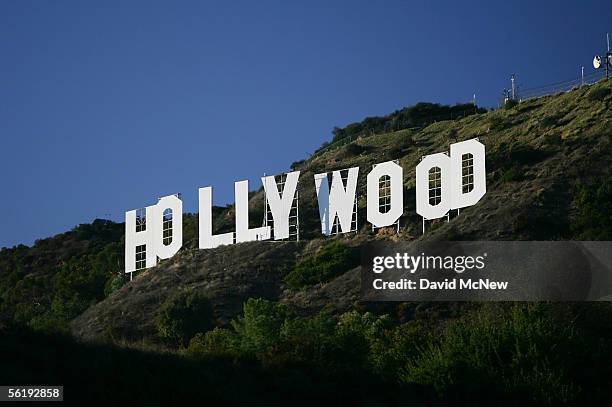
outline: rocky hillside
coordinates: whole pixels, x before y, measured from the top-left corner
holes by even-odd
[[[195,216],[187,218],[185,247],[173,258],[143,273],[89,308],[71,322],[71,330],[76,336],[87,339],[111,337],[132,340],[154,337],[155,319],[162,303],[173,293],[188,290],[199,292],[210,298],[218,325],[224,325],[239,313],[245,300],[252,297],[278,300],[290,305],[299,313],[311,314],[327,306],[337,312],[367,306],[359,301],[359,271],[353,262],[347,261],[335,267],[331,274],[316,261],[334,254],[338,247],[328,248],[335,240],[355,251],[363,242],[375,239],[499,240],[612,239],[612,221],[609,216],[612,199],[612,110],[612,80],[566,93],[528,101],[515,106],[484,113],[476,113],[460,119],[439,121],[422,128],[407,129],[381,134],[362,133],[349,140],[339,140],[322,149],[309,159],[293,164],[300,172],[300,215],[302,238],[301,242],[253,242],[206,250],[196,250]],[[440,221],[430,225],[425,236],[421,231],[421,219],[415,212],[415,167],[422,156],[448,150],[450,143],[476,137],[485,144],[487,155],[487,194],[476,206],[467,208],[448,222]],[[331,238],[321,238],[313,179],[315,173],[353,167],[360,166],[359,195],[359,217],[360,233]],[[365,176],[375,163],[397,158],[404,169],[405,209],[399,236],[383,229],[373,234],[365,220]],[[294,270],[322,269],[322,277],[300,287],[289,287],[287,277]],[[233,230],[233,207],[216,211],[215,228],[219,231]],[[261,190],[251,195],[252,222],[262,218],[263,194]],[[419,312],[415,304],[408,312]]]

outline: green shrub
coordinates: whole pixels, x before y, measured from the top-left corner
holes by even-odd
[[[305,164],[306,160],[304,159],[293,162],[290,166],[290,169],[293,171],[297,170],[297,169]]]
[[[392,380],[396,380],[401,373],[406,362],[416,357],[420,352],[423,345],[431,342],[433,338],[433,332],[430,326],[422,321],[415,320],[411,320],[407,322],[383,331],[373,339],[370,345],[369,365],[375,373],[385,378]]]
[[[482,310],[467,316],[451,324],[440,339],[423,345],[423,351],[407,363],[402,377],[404,381],[433,386],[439,393],[447,395],[459,394],[462,399],[477,397],[481,394],[503,393],[521,399],[527,397],[540,404],[556,404],[570,401],[575,395],[576,390],[569,379],[571,372],[563,368],[569,365],[567,359],[579,342],[570,321],[557,321],[543,304],[514,306],[510,312],[501,313]]]
[[[326,282],[358,265],[359,263],[359,257],[356,249],[349,247],[339,241],[335,241],[322,246],[314,256],[307,257],[298,263],[293,271],[288,274],[284,280],[288,287],[292,289],[300,289],[308,287],[318,283]]]
[[[195,292],[189,291],[172,294],[162,305],[156,320],[156,324],[158,332],[158,336],[165,341],[173,345],[184,346],[197,332],[205,332],[214,326],[213,309],[209,299]]]
[[[383,335],[385,329],[390,327],[390,319],[385,315],[378,317],[368,312],[361,314],[356,311],[352,311],[341,315],[336,326],[334,337],[334,341],[343,352],[345,358],[352,361],[352,363],[358,366],[363,366],[368,362],[371,349],[371,344]]]
[[[70,327],[67,319],[63,318],[59,315],[50,312],[39,315],[35,316],[28,321],[28,326],[34,330],[43,332],[48,333],[57,334],[61,334],[70,335]]]
[[[350,143],[343,147],[342,148],[339,152],[337,156],[337,158],[345,159],[357,156],[361,154],[367,150],[365,147],[359,144],[355,143]]]
[[[398,146],[394,146],[392,147],[386,151],[385,156],[390,159],[397,159],[401,158],[404,154],[404,150],[405,151],[402,147]]]
[[[549,156],[550,153],[548,151],[541,149],[537,149],[527,144],[520,143],[516,143],[511,145],[508,151],[508,158],[511,164],[531,164],[536,163],[540,161]]]
[[[563,116],[563,114],[552,114],[545,116],[540,122],[540,126],[545,128],[550,127],[555,127],[558,125],[559,121]]]
[[[506,101],[504,105],[504,109],[508,110],[513,108],[517,106],[519,103],[519,102],[513,99],[510,99]]]
[[[602,101],[609,95],[611,91],[610,88],[604,87],[597,87],[599,88],[591,89],[588,94],[588,99],[593,102]]]
[[[279,342],[281,334],[281,328],[288,317],[288,311],[286,305],[263,299],[254,299],[250,298],[243,306],[243,316],[232,321],[232,325],[237,334],[240,339],[240,347],[242,351],[254,353],[262,352]]]
[[[510,125],[510,121],[508,121],[502,112],[495,112],[497,113],[491,115],[488,120],[488,123],[491,130],[495,130],[499,131],[504,129]]]
[[[612,174],[590,182],[579,182],[577,185],[576,195],[574,201],[574,205],[577,209],[577,214],[571,228],[575,234],[577,234],[580,240],[612,240],[612,197]]]
[[[319,314],[307,318],[299,317],[287,318],[281,329],[281,338],[284,340],[289,340],[296,337],[314,339],[325,339],[333,337],[336,325],[336,320],[331,310],[324,308]]]
[[[414,146],[414,140],[412,136],[407,135],[399,139],[397,143],[392,146],[387,150],[386,155],[390,159],[398,159],[402,157],[410,148]]]
[[[546,144],[552,146],[559,146],[563,144],[563,140],[559,134],[547,134],[544,136],[545,142]]]
[[[214,329],[205,333],[198,333],[192,338],[186,351],[189,356],[197,358],[204,357],[234,357],[239,355],[239,339],[235,332],[227,329],[216,327]]]
[[[487,166],[493,170],[502,169],[506,172],[510,170],[516,174],[521,167],[525,165],[531,165],[539,162],[550,156],[551,151],[541,148],[535,148],[526,143],[516,142],[510,145],[503,143],[495,150],[490,153],[487,158]],[[516,167],[513,171],[512,167]]]
[[[502,182],[518,182],[524,179],[523,171],[522,171],[521,167],[517,166],[513,166],[508,169],[503,171],[502,179],[501,177]]]
[[[125,273],[119,272],[107,280],[104,290],[105,296],[108,296],[114,292],[118,290],[125,284],[127,280],[126,281]]]

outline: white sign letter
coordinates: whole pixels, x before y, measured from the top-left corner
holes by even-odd
[[[401,166],[392,161],[388,161],[380,164],[376,164],[372,171],[367,175],[367,220],[376,227],[382,227],[389,226],[395,223],[403,213],[403,172]],[[386,212],[381,214],[379,206],[380,196],[379,179],[384,176],[390,177],[390,209]]]
[[[337,215],[341,233],[345,233],[351,230],[351,226],[353,211],[355,203],[356,190],[359,167],[355,167],[348,170],[347,185],[345,189],[339,170],[332,173],[332,183],[330,192],[327,173],[316,174],[314,177],[320,215],[322,231],[323,234],[329,236],[331,232],[334,221]]]
[[[436,219],[442,217],[451,209],[451,199],[450,186],[451,178],[449,173],[450,169],[450,159],[446,154],[440,153],[426,156],[416,167],[416,212],[427,220]]]
[[[270,227],[268,226],[249,229],[248,196],[248,180],[235,182],[235,211],[236,233],[236,243],[260,240],[266,240],[270,238]]]
[[[166,259],[175,255],[182,246],[182,218],[183,212],[182,201],[175,195],[160,198],[157,204],[145,208],[144,216],[137,219],[137,210],[126,211],[125,248],[125,272],[130,273],[138,270],[152,267],[157,264],[157,258]]]
[[[262,177],[262,181],[269,207],[273,217],[274,223],[274,240],[284,239],[289,237],[289,216],[298,182],[300,171],[287,173],[282,193],[278,191],[276,181],[274,176],[270,176]]]
[[[461,142],[452,144],[450,148],[451,168],[452,199],[452,209],[457,209],[474,205],[485,195],[486,191],[485,149],[485,146],[476,139],[472,139]],[[467,172],[471,162],[471,172],[464,173],[464,165]],[[467,190],[470,184],[472,189]],[[466,190],[464,193],[464,186],[466,186]]]
[[[199,249],[205,249],[214,248],[223,245],[231,245],[234,241],[234,233],[230,232],[218,235],[213,235],[212,230],[212,187],[206,187],[204,188],[199,188]]]

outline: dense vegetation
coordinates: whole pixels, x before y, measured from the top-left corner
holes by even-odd
[[[388,115],[380,117],[378,116],[368,117],[360,122],[352,123],[343,128],[334,127],[333,132],[333,142],[346,138],[353,138],[357,136],[364,135],[388,133],[408,128],[423,127],[436,121],[451,120],[462,118],[472,114],[483,113],[487,111],[472,104],[459,104],[452,106],[442,105],[435,103],[422,103],[424,102],[398,110]]]
[[[82,344],[67,336],[37,332],[15,327],[0,329],[0,382],[5,383],[40,385],[64,385],[64,404],[83,406],[133,405],[154,406],[186,405],[236,406],[255,405],[263,406],[314,403],[349,405],[371,405],[382,399],[391,404],[416,399],[412,390],[400,390],[387,386],[375,377],[355,375],[340,377],[323,372],[314,372],[293,366],[270,369],[254,361],[233,362],[225,359],[197,360],[157,349],[140,350],[103,344]]]
[[[22,245],[0,251],[0,321],[15,321],[37,329],[50,330],[67,330],[67,323],[82,312],[92,304],[102,299],[124,283],[123,262],[123,225],[103,220],[96,220],[91,224],[83,224],[66,233],[48,239],[38,240],[31,249]]]
[[[348,144],[360,137],[390,133],[406,129],[423,128],[433,123],[440,121],[457,120],[474,114],[485,113],[486,109],[477,107],[473,104],[459,104],[452,106],[422,102],[415,105],[403,108],[385,116],[378,116],[368,117],[360,122],[352,123],[342,128],[334,127],[332,131],[333,139],[329,142],[324,142],[314,154],[318,154],[330,148],[346,145],[350,149],[354,150],[350,153],[355,154],[354,149],[359,146]],[[301,160],[292,163],[291,169],[295,169],[307,161]]]
[[[346,245],[339,241],[333,241],[321,247],[318,252],[301,260],[296,264],[294,269],[285,277],[285,282],[289,288],[296,289],[305,288],[318,283],[324,283],[343,273],[359,264],[359,254],[357,250]]]
[[[190,292],[181,292],[171,295],[162,305],[156,321],[159,337],[171,344],[177,345],[181,345],[187,342],[198,332],[206,331],[214,326],[213,309],[209,299],[198,293],[189,291]]]
[[[587,182],[579,182],[576,203],[579,213],[573,226],[574,230],[578,232],[581,240],[612,240],[612,174],[604,178]]]
[[[68,332],[68,323],[91,305],[105,298],[123,286],[127,280],[124,270],[124,253],[123,246],[124,224],[96,218],[91,224],[82,224],[65,233],[50,238],[37,240],[31,248],[23,245],[0,249],[0,325],[14,321],[37,330]],[[197,234],[197,217],[187,213],[184,217],[184,234],[185,246],[195,245],[194,239]],[[219,207],[214,207],[215,212],[219,214]]]
[[[311,317],[298,317],[287,305],[260,299],[251,299],[244,304],[244,312],[227,328],[218,328],[193,336],[188,347],[178,351],[148,347],[130,350],[112,345],[82,345],[67,337],[38,334],[19,328],[4,328],[0,337],[0,348],[4,351],[0,380],[33,384],[64,383],[67,401],[89,399],[88,404],[98,405],[134,399],[147,405],[166,405],[176,400],[236,404],[276,405],[298,400],[305,402],[402,405],[406,403],[447,404],[485,405],[494,400],[501,405],[606,404],[609,380],[608,365],[612,355],[612,310],[608,305],[492,304],[470,312],[444,326],[439,326],[436,316],[429,313],[400,324],[387,316],[353,311],[336,316],[325,310]],[[96,377],[105,377],[105,386],[91,386]]]
[[[238,360],[259,360],[264,366],[283,367],[301,364],[336,375],[345,375],[358,370],[399,385],[417,384],[432,389],[439,397],[483,402],[496,397],[508,401],[552,404],[605,399],[604,387],[610,376],[592,377],[593,371],[602,371],[612,355],[609,339],[612,332],[612,308],[605,306],[553,306],[544,304],[492,305],[468,313],[440,330],[433,319],[414,319],[401,324],[394,323],[389,317],[351,311],[336,317],[326,311],[309,318],[295,317],[285,305],[262,300],[249,300],[244,306],[244,314],[232,323],[233,329],[216,329],[194,337],[185,353],[193,357],[208,359],[222,357]],[[601,341],[600,335],[608,337],[608,341]],[[576,322],[578,315],[584,320]]]

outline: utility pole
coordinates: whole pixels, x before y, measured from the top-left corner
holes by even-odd
[[[582,66],[581,69],[581,87],[584,86],[584,66]]]
[[[512,74],[511,77],[511,85],[512,83],[511,94],[512,100],[515,100],[516,95],[515,92],[516,91],[515,86],[515,74]]]

